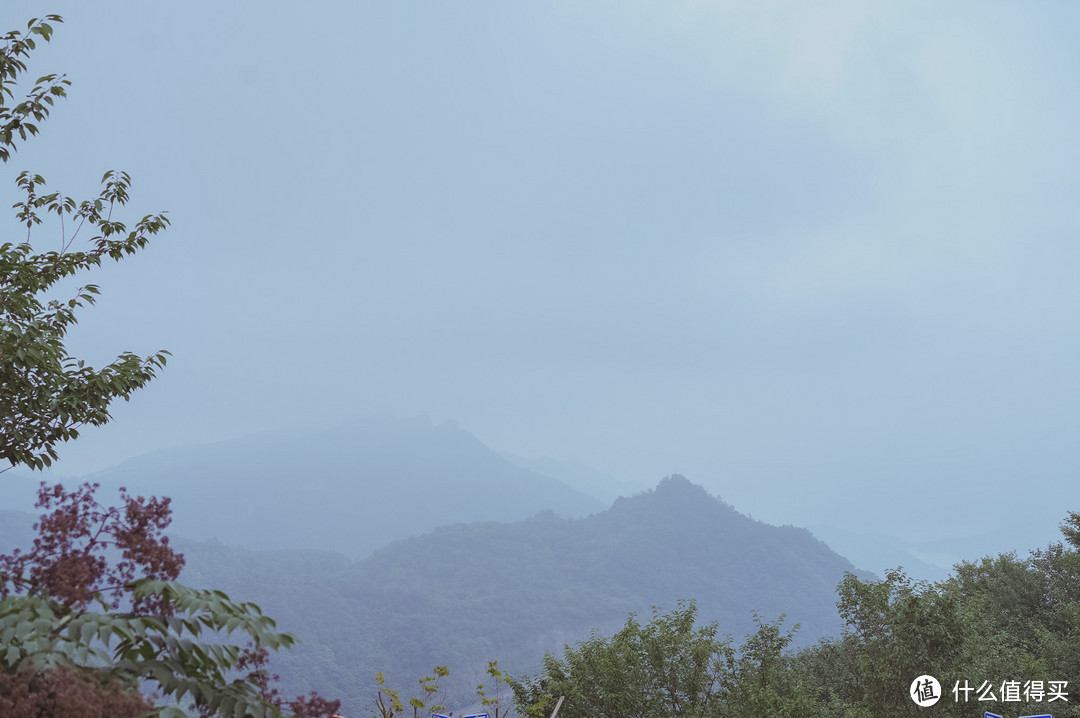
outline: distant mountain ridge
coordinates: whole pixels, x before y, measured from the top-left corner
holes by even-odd
[[[226,544],[256,549],[308,549],[337,551],[358,558],[395,540],[442,525],[466,521],[514,521],[546,508],[564,516],[586,515],[605,508],[601,502],[557,480],[511,464],[451,421],[435,426],[425,417],[401,421],[383,417],[371,417],[323,431],[306,433],[276,432],[212,444],[171,449],[133,458],[116,467],[81,479],[102,483],[101,500],[112,501],[117,487],[125,486],[134,494],[170,496],[175,516],[170,533],[196,539],[217,539]]]
[[[346,714],[364,714],[374,690],[373,673],[382,669],[396,686],[405,688],[435,665],[450,664],[454,678],[445,686],[456,696],[468,696],[493,658],[514,675],[536,671],[545,652],[585,638],[590,630],[617,631],[631,611],[647,616],[652,606],[671,607],[680,599],[697,600],[701,621],[715,621],[738,642],[751,628],[751,610],[771,620],[786,612],[788,625],[802,624],[796,639],[803,644],[840,631],[834,586],[853,566],[803,529],[771,526],[752,519],[680,476],[669,477],[651,490],[616,499],[609,508],[561,482],[510,463],[454,424],[370,418],[325,431],[305,433],[280,432],[144,455],[87,478],[102,483],[101,501],[115,503],[115,488],[125,484],[134,494],[172,496],[175,516],[170,533],[189,561],[181,580],[193,586],[220,588],[239,600],[255,602],[303,641],[299,648],[278,657],[274,670],[283,676],[287,695],[315,690],[346,699]],[[29,515],[9,512],[0,517],[11,541],[24,541]]]
[[[62,481],[70,487],[87,480],[104,484],[98,498],[106,504],[117,502],[116,488],[125,484],[137,493],[172,496],[175,519],[170,533],[197,539],[216,538],[228,544],[260,550],[298,548],[339,551],[358,558],[393,541],[449,523],[522,519],[548,506],[561,515],[582,515],[600,510],[621,496],[626,497],[650,488],[596,470],[575,459],[527,458],[489,448],[450,421],[435,427],[425,416],[403,420],[374,416],[326,430],[277,430],[214,443],[165,449],[128,459],[119,466],[76,478],[54,472],[11,471],[0,482],[0,508],[32,512],[38,483]],[[886,569],[902,566],[917,579],[941,580],[959,558],[1015,550],[1045,543],[1038,534],[1025,544],[1008,546],[991,533],[921,545],[887,536],[863,535],[828,526],[809,526],[812,532],[859,567],[883,576]],[[20,521],[0,516],[0,533]],[[471,485],[459,479],[472,473],[481,479]],[[531,485],[533,491],[514,489],[505,488]],[[401,516],[399,520],[387,511],[388,505]],[[339,488],[340,501],[330,499]],[[365,480],[374,490],[364,491]]]
[[[506,452],[498,452],[502,457],[516,465],[559,480],[599,500],[608,506],[620,496],[629,496],[642,491],[649,490],[650,486],[620,479],[592,468],[577,459],[559,460],[548,457],[525,458]]]
[[[275,669],[285,677],[289,694],[314,689],[346,698],[344,709],[360,715],[372,696],[374,671],[383,670],[392,682],[405,687],[436,665],[449,664],[454,678],[446,688],[466,693],[482,679],[486,661],[496,659],[513,674],[536,671],[545,652],[587,637],[590,630],[615,631],[632,611],[648,616],[651,606],[673,607],[679,599],[696,599],[702,621],[715,621],[738,642],[751,628],[751,610],[770,620],[786,612],[788,626],[802,624],[796,638],[801,645],[840,631],[834,587],[853,566],[802,528],[770,526],[746,517],[680,476],[663,480],[654,490],[618,500],[609,510],[584,518],[562,519],[547,511],[514,523],[473,523],[448,526],[392,544],[359,561],[308,552],[254,552],[231,549],[216,543],[181,543],[190,563],[182,579],[194,585],[214,586],[261,605],[282,627],[303,637],[304,645],[281,658]]]

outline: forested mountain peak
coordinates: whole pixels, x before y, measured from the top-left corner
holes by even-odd
[[[720,499],[709,494],[703,486],[693,483],[682,474],[672,474],[661,479],[654,489],[638,493],[630,497],[619,497],[611,507],[620,511],[631,510],[642,510],[646,505],[653,511],[676,508],[684,511],[694,506],[707,507],[711,512],[720,506],[735,514],[735,510]]]
[[[672,474],[653,489],[617,500],[610,509],[586,517],[562,518],[549,511],[534,512],[530,518],[512,522],[458,523],[392,543],[360,561],[346,562],[301,553],[225,551],[220,547],[185,546],[193,582],[214,584],[256,599],[308,642],[284,660],[297,661],[296,672],[329,650],[343,675],[420,675],[434,663],[448,662],[467,688],[483,678],[481,667],[494,656],[513,673],[535,671],[544,652],[587,637],[592,629],[608,631],[621,625],[630,611],[646,616],[654,605],[673,607],[681,599],[697,600],[703,621],[718,621],[722,631],[739,637],[752,628],[752,610],[772,620],[786,612],[788,624],[802,623],[795,642],[806,645],[840,630],[835,589],[852,565],[802,529],[772,526],[747,517],[682,476]],[[349,679],[333,688],[360,701],[366,689]],[[325,572],[310,569],[325,562]]]

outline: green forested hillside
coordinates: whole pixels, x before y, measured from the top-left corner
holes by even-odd
[[[774,622],[760,619],[751,634],[733,641],[718,634],[717,627],[701,620],[693,603],[654,612],[650,621],[631,617],[617,633],[592,635],[587,640],[545,657],[542,672],[513,680],[518,710],[532,718],[547,717],[557,699],[564,696],[559,718],[730,718],[856,718],[1008,716],[1080,716],[1076,692],[1080,675],[1080,514],[1071,513],[1063,527],[1066,540],[1020,558],[1011,553],[957,564],[949,579],[935,584],[913,581],[897,569],[880,581],[847,575],[838,587],[838,611],[844,621],[843,632],[797,652],[789,650],[791,632]]]
[[[593,628],[606,632],[624,623],[628,611],[648,613],[652,605],[672,606],[679,599],[696,599],[702,619],[719,621],[720,630],[740,636],[752,627],[751,610],[774,619],[784,611],[790,624],[802,623],[797,639],[804,645],[840,631],[834,588],[852,566],[802,529],[770,526],[745,517],[680,476],[672,476],[650,492],[617,501],[610,510],[583,519],[565,520],[546,512],[521,522],[456,525],[392,544],[362,561],[311,552],[249,552],[209,543],[183,544],[189,563],[183,579],[193,585],[212,585],[258,603],[284,627],[302,637],[304,644],[278,664],[289,694],[316,688],[325,695],[341,696],[356,715],[374,695],[374,673],[379,670],[406,686],[435,665],[449,664],[451,694],[459,699],[481,680],[488,660],[495,659],[513,674],[537,670],[544,653],[586,637]]]
[[[452,707],[476,704],[471,689],[486,678],[487,660],[495,659],[519,679],[520,713],[552,692],[577,696],[562,707],[563,718],[620,717],[682,664],[708,634],[713,659],[697,678],[682,674],[679,691],[710,685],[716,690],[707,701],[678,697],[704,718],[738,715],[796,718],[920,716],[960,717],[984,710],[1003,715],[1078,716],[1075,693],[1080,681],[1080,517],[1072,514],[1064,527],[1067,540],[1021,557],[1010,554],[957,564],[946,582],[915,582],[897,569],[881,579],[844,573],[844,562],[800,529],[770,527],[747,518],[680,477],[671,477],[650,492],[619,501],[608,511],[586,519],[564,520],[545,512],[521,523],[455,525],[389,546],[365,560],[314,551],[249,551],[211,542],[181,542],[188,558],[187,583],[220,587],[241,600],[255,600],[305,643],[274,662],[289,695],[313,690],[345,699],[343,715],[372,716],[378,669],[406,696],[417,695],[415,679],[441,664],[452,668],[438,695]],[[933,710],[916,707],[909,695],[913,679],[927,673],[939,679],[941,698]],[[2,512],[5,540],[27,544],[29,514]],[[665,701],[649,698],[634,716],[665,718]],[[827,582],[825,574],[838,569],[841,579]],[[781,610],[788,614],[786,623],[773,622]],[[578,666],[569,681],[564,667]],[[700,631],[715,620],[716,631]],[[585,697],[610,695],[598,703]],[[805,625],[789,636],[795,621]]]

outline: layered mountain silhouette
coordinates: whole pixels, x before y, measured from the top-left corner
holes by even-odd
[[[537,671],[544,653],[585,638],[593,628],[609,633],[620,628],[631,611],[647,617],[653,605],[672,609],[680,599],[696,600],[702,621],[715,621],[738,642],[752,629],[752,610],[771,620],[785,612],[788,627],[801,623],[796,643],[805,644],[840,631],[835,586],[853,566],[803,529],[772,526],[750,519],[682,477],[673,475],[648,492],[617,500],[609,510],[584,518],[563,519],[548,511],[514,523],[475,523],[441,527],[425,535],[396,542],[359,561],[324,553],[240,551],[217,544],[181,544],[190,560],[184,581],[224,589],[236,597],[256,601],[285,628],[303,637],[305,645],[283,657],[277,670],[288,679],[288,692],[316,689],[326,694],[343,696],[353,713],[364,709],[374,693],[374,673],[380,670],[406,688],[435,665],[449,664],[457,682],[448,686],[463,691],[481,681],[488,660],[498,659],[503,667],[517,674]]]
[[[802,528],[771,526],[749,518],[679,475],[666,478],[655,489],[616,499],[610,507],[560,481],[514,465],[453,424],[369,418],[322,432],[266,434],[228,442],[156,452],[86,478],[103,484],[99,499],[112,504],[121,484],[135,494],[172,496],[175,519],[170,533],[189,561],[181,580],[192,586],[223,589],[236,599],[256,602],[303,643],[276,660],[286,696],[313,690],[344,699],[346,714],[364,714],[375,691],[376,670],[405,691],[436,665],[450,665],[449,698],[466,701],[492,659],[517,675],[538,671],[544,654],[588,637],[590,631],[615,632],[633,611],[646,619],[655,605],[669,610],[680,600],[696,601],[702,622],[715,622],[738,643],[753,628],[752,611],[771,621],[784,612],[789,628],[798,622],[797,644],[840,632],[834,587],[853,566]],[[0,515],[0,532],[9,544],[28,544],[33,514],[8,511]],[[29,487],[6,485],[12,497]],[[620,491],[603,477],[598,486]]]
[[[131,459],[113,468],[85,478],[102,483],[101,499],[114,500],[116,488],[126,486],[133,494],[171,496],[175,518],[170,533],[196,539],[217,539],[226,544],[256,549],[322,549],[360,557],[395,540],[460,521],[514,521],[546,508],[564,516],[581,516],[604,509],[603,503],[557,480],[510,463],[452,422],[434,426],[424,417],[403,421],[374,416],[322,432],[300,433],[277,432],[212,444],[170,449]]]

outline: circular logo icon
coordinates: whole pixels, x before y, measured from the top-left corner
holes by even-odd
[[[929,707],[934,705],[941,699],[941,687],[939,681],[934,677],[930,675],[921,675],[912,682],[909,693],[913,701],[920,707]]]

